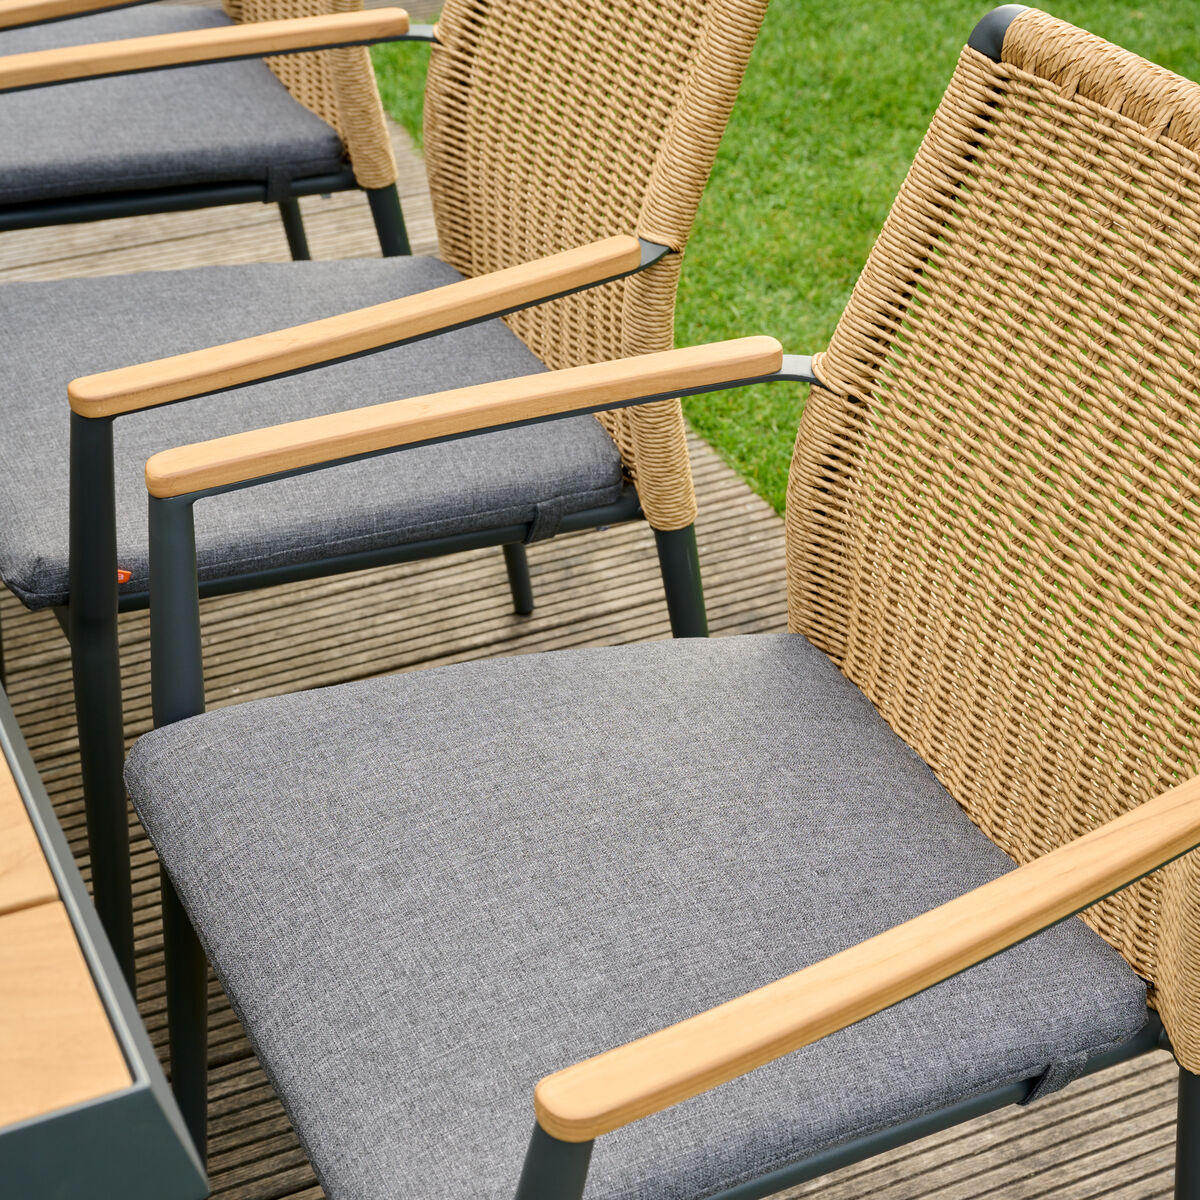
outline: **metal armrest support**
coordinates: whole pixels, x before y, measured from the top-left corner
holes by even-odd
[[[779,343],[770,337],[750,337],[479,385],[302,420],[160,452],[147,461],[146,482],[152,497],[169,498],[240,487],[278,475],[298,473],[415,444],[448,440],[479,432],[761,382],[784,380],[811,380],[811,359],[792,359],[787,370]]]
[[[438,43],[437,32],[437,26],[433,24],[410,25],[406,40],[426,42],[434,44]]]

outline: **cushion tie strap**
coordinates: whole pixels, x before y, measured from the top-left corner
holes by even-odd
[[[1028,1105],[1068,1085],[1081,1075],[1086,1065],[1088,1056],[1083,1052],[1050,1064],[1038,1079],[1033,1089],[1021,1103]]]
[[[264,203],[279,203],[292,198],[291,186],[295,176],[293,171],[286,167],[275,165],[268,165],[266,176],[266,194]]]
[[[524,540],[526,544],[553,537],[558,531],[564,508],[563,498],[559,496],[539,501],[534,508],[534,516]]]

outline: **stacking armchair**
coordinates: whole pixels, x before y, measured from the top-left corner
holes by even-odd
[[[1192,213],[1200,156],[1200,88],[1041,12],[1007,5],[979,23],[827,351],[790,359],[766,336],[606,362],[247,432],[163,452],[148,461],[155,722],[126,765],[132,799],[162,859],[173,1081],[200,1146],[204,1144],[204,953],[214,964],[331,1196],[486,1196],[573,1200],[587,1196],[759,1196],[1001,1105],[1038,1099],[1085,1072],[1167,1045],[1182,1064],[1178,1196],[1200,1196],[1199,989],[1200,699],[1196,669],[1200,519],[1195,473],[1200,231]],[[791,634],[678,641],[485,661],[204,711],[193,508],[378,455],[402,464],[423,446],[766,379],[811,384],[793,460],[786,522]]]
[[[0,231],[257,201],[278,204],[293,259],[310,257],[298,198],[360,188],[367,195],[384,255],[410,253],[396,185],[397,170],[368,52],[362,45],[285,57],[214,63],[201,68],[78,81],[49,91],[7,96],[0,105]],[[228,29],[233,25],[361,10],[361,0],[229,0],[223,10],[191,5],[114,5],[90,0],[16,0],[0,7],[0,53],[13,54],[143,37]],[[429,41],[429,27],[413,27],[402,37]]]
[[[133,963],[117,614],[148,603],[145,461],[154,451],[194,440],[543,370],[670,347],[681,253],[764,9],[766,0],[690,0],[667,10],[645,0],[624,5],[578,0],[567,6],[451,0],[444,11],[430,67],[426,147],[443,257],[257,265],[5,286],[0,351],[7,368],[6,433],[0,448],[0,578],[30,608],[53,608],[70,633],[95,897],[107,930],[129,970]],[[503,547],[517,612],[532,606],[525,542],[644,517],[654,530],[672,629],[678,635],[704,635],[706,625],[693,528],[695,502],[679,403],[667,400],[625,412],[509,431],[453,445],[426,446],[403,460],[363,459],[334,471],[222,497],[205,506],[197,530],[201,588],[214,594],[483,546]],[[0,87],[47,83],[47,62],[62,74],[61,52],[0,60]],[[70,71],[109,70],[118,47],[69,54]],[[375,10],[309,21],[380,20]]]
[[[1004,1104],[1033,1101],[1087,1072],[1163,1045],[1181,1064],[1178,1196],[1200,1197],[1200,861],[1200,733],[1197,659],[1200,559],[1195,308],[1200,294],[1200,88],[1036,10],[1005,6],[977,26],[827,351],[808,360],[761,337],[586,366],[244,433],[159,453],[148,461],[155,731],[138,741],[126,767],[131,796],[162,860],[173,1080],[199,1144],[204,1140],[204,953],[212,960],[331,1197],[582,1197],[757,1197]],[[789,634],[669,642],[489,660],[204,711],[192,509],[376,454],[402,464],[422,446],[747,382],[809,382],[787,497]]]

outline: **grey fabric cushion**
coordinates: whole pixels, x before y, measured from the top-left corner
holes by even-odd
[[[346,165],[343,147],[335,130],[295,100],[260,58],[78,82],[6,95],[0,109],[0,205],[80,195],[231,181],[256,181],[282,185],[286,180],[338,171]],[[219,10],[155,4],[3,33],[4,54],[226,25],[232,22]]]
[[[386,259],[243,266],[10,285],[0,290],[0,359],[4,373],[0,389],[0,576],[31,608],[63,603],[68,591],[68,382],[83,374],[190,350],[418,292],[459,279],[455,269],[434,259]],[[619,453],[596,419],[583,416],[403,452],[200,501],[196,506],[198,566],[206,578],[481,529],[496,529],[615,501],[622,487]],[[118,418],[115,427],[119,565],[134,574],[126,590],[146,588],[148,541],[144,464],[156,450],[278,422],[544,370],[539,361],[501,321],[494,321],[315,371]]]
[[[126,773],[133,800],[290,1112],[331,1198],[511,1197],[532,1123],[532,1088],[541,1075],[767,983],[998,876],[1012,867],[832,663],[798,635],[670,642],[473,663],[236,706],[154,732],[136,743]],[[824,1147],[1068,1061],[1133,1033],[1146,1022],[1144,986],[1116,953],[1076,919],[886,1012],[735,1082],[597,1141],[588,1197],[693,1200]]]

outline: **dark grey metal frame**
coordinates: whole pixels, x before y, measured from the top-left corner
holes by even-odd
[[[148,606],[146,592],[121,595],[118,591],[113,449],[113,417],[91,418],[72,413],[70,460],[70,602],[60,618],[71,644],[80,752],[96,907],[130,981],[134,978],[128,818],[122,771],[124,750],[117,614]],[[503,546],[515,611],[528,614],[533,600],[524,546],[530,527],[521,525],[408,544],[206,581],[201,587],[202,596],[223,594],[488,546]],[[675,637],[708,635],[694,526],[678,530],[654,531],[671,627]],[[601,527],[642,517],[635,489],[628,485],[617,502],[568,515],[559,524],[560,533]],[[603,282],[643,270],[671,252],[666,246],[642,240],[641,260],[633,272],[618,273]],[[397,345],[430,337],[511,312],[521,305],[390,344]],[[381,346],[362,353],[371,355],[389,347]],[[572,288],[556,295],[567,295],[587,288]]]
[[[205,711],[193,506],[200,499],[338,465],[331,462],[169,499],[150,498],[149,507],[152,586],[151,623],[152,700],[156,728]],[[203,952],[168,879],[163,873],[164,911],[172,915],[164,934],[167,954],[169,1034],[175,1092],[198,1147],[205,1145],[207,1092],[205,1069],[207,1034],[205,1005],[207,970]],[[1005,1106],[1028,1099],[1039,1080],[1030,1079],[1004,1086],[884,1130],[852,1140],[720,1193],[714,1200],[756,1200]],[[569,1143],[556,1139],[535,1125],[516,1192],[516,1200],[582,1200],[593,1142]],[[1200,1200],[1200,1078],[1180,1069],[1176,1200]],[[1136,1036],[1089,1059],[1083,1070],[1086,1075],[1170,1044],[1155,1013],[1148,1009],[1147,1025]],[[785,356],[781,371],[768,376],[684,391],[690,395],[767,382],[819,383],[808,356]],[[576,410],[581,413],[650,402],[663,396],[644,396],[624,403]],[[337,463],[401,452],[403,448],[338,459]],[[488,428],[507,428],[561,418],[551,417]],[[467,434],[435,439],[421,444],[457,440]]]
[[[7,762],[41,844],[61,898],[130,1071],[131,1085],[118,1092],[0,1129],[0,1174],[6,1194],[16,1197],[85,1196],[103,1200],[199,1200],[209,1194],[204,1172],[112,950],[105,936],[6,697],[0,691],[0,753]]]
[[[277,203],[292,259],[307,260],[311,257],[298,201],[300,197],[358,190],[366,194],[383,256],[408,256],[411,249],[396,184],[373,189],[360,187],[349,167],[341,171],[287,181],[287,194],[281,198],[262,181],[215,182],[188,186],[103,193],[0,206],[0,232],[160,213],[197,210],[208,207],[256,202]],[[436,41],[432,25],[415,25],[403,36],[385,41]],[[0,89],[0,93],[58,86],[57,82]],[[84,13],[31,24],[55,23],[88,15]],[[129,4],[115,5],[111,8],[136,7],[150,0],[134,0]],[[115,73],[138,74],[139,70]],[[351,44],[366,45],[366,40]]]

